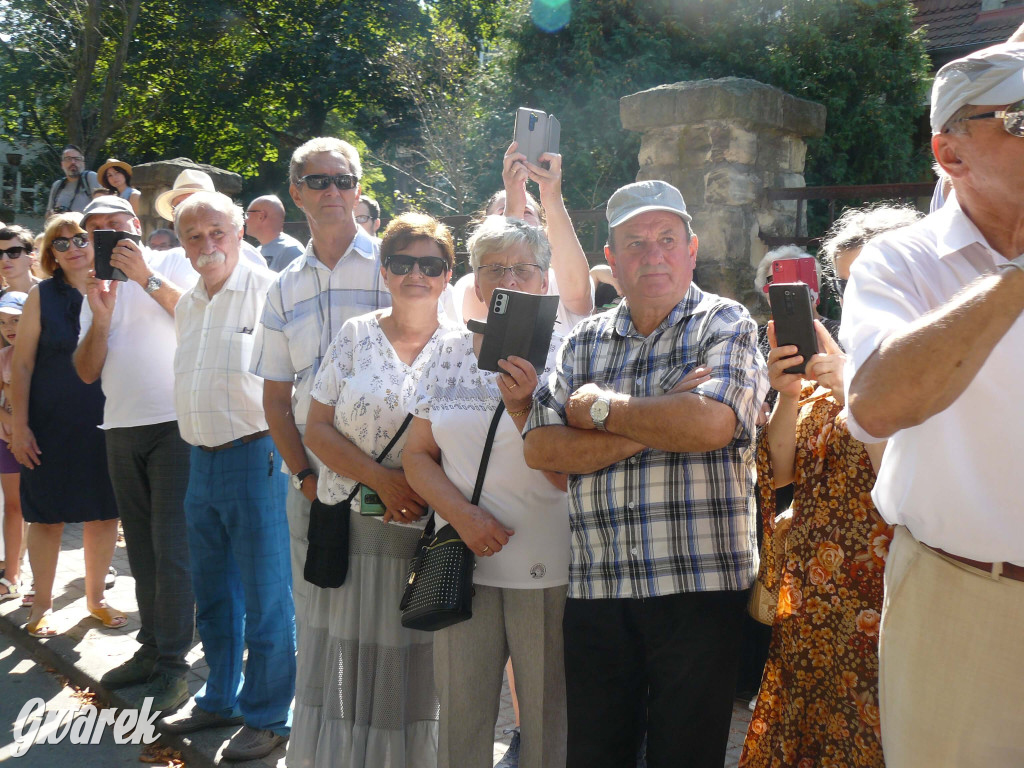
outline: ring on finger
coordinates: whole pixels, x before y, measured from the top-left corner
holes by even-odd
[[[485,553],[489,552],[490,551],[490,547],[486,545],[482,548],[482,552]]]

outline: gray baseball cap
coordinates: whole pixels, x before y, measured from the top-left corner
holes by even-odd
[[[677,214],[689,223],[692,219],[688,213],[681,192],[669,183],[658,180],[648,180],[634,183],[621,187],[612,195],[607,204],[606,217],[610,228],[614,228],[640,214],[651,211],[665,211]]]
[[[0,313],[16,315],[22,314],[23,308],[28,295],[24,292],[8,291],[0,295]]]
[[[966,105],[998,105],[1009,104],[1024,99],[1024,43],[1004,43],[980,50],[943,66],[936,75],[931,94],[931,125],[933,134],[940,133],[957,110]]]
[[[87,220],[91,215],[127,213],[134,217],[136,216],[135,212],[128,200],[112,195],[105,195],[93,199],[85,208],[83,212],[81,224],[84,227]]]

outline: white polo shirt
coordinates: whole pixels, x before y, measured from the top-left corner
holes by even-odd
[[[881,514],[890,523],[905,525],[917,540],[961,556],[985,562],[1006,561],[1024,565],[1024,474],[1020,462],[1024,451],[1024,398],[1020,397],[1024,376],[1024,320],[1019,318],[994,349],[969,386],[952,405],[917,426],[898,431],[889,441],[872,496]],[[889,337],[930,311],[946,304],[969,283],[1005,262],[951,197],[942,208],[916,224],[872,240],[855,262],[844,298],[841,341],[850,354],[845,372],[847,391],[859,366]],[[856,438],[876,442],[850,416],[849,427]]]
[[[249,372],[254,344],[254,334],[261,317],[268,288],[277,275],[268,268],[240,259],[222,287],[211,299],[202,280],[181,297],[176,307],[175,317],[178,345],[174,361],[175,408],[182,439],[193,445],[213,447],[268,429],[262,402],[263,379]]]

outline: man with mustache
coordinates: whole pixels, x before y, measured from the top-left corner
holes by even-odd
[[[222,193],[197,192],[175,209],[175,231],[200,279],[179,301],[175,313],[178,346],[175,356],[175,406],[182,437],[192,446],[185,509],[198,628],[210,672],[205,686],[188,706],[158,723],[163,732],[183,733],[245,722],[223,751],[225,760],[252,760],[265,756],[288,737],[295,678],[295,639],[287,522],[280,499],[286,477],[275,469],[276,451],[262,406],[263,379],[249,372],[253,346],[253,332],[261,316],[267,292],[276,275],[267,268],[239,258],[243,232],[243,210]],[[243,684],[242,657],[245,646],[249,648]]]
[[[61,164],[65,177],[55,181],[51,187],[46,210],[47,219],[55,213],[71,211],[82,212],[91,200],[94,192],[104,189],[94,171],[84,171],[85,158],[80,148],[72,144],[68,144],[62,149]]]
[[[570,581],[563,622],[568,724],[567,768],[617,767],[635,762],[638,742],[647,730],[647,766],[721,766],[725,759],[747,593],[757,571],[754,483],[755,419],[768,387],[765,366],[756,344],[756,326],[742,304],[702,291],[692,280],[698,245],[681,192],[664,181],[641,181],[616,190],[606,205],[610,236],[604,252],[625,297],[620,306],[584,320],[566,337],[555,372],[538,389],[525,433],[525,456],[530,467],[569,474]]]
[[[102,675],[101,684],[109,689],[149,683],[140,698],[153,697],[152,710],[172,710],[188,698],[186,657],[194,637],[194,606],[183,505],[188,478],[189,451],[179,432],[173,401],[173,361],[175,349],[174,309],[183,290],[193,286],[198,276],[180,250],[154,252],[125,237],[113,249],[110,263],[128,276],[125,282],[90,279],[82,308],[79,344],[73,357],[76,372],[88,384],[102,378],[108,469],[124,531],[142,626],[137,636],[140,647],[132,658]],[[85,209],[82,224],[92,240],[97,230],[115,230],[139,236],[142,227],[128,200],[105,195],[92,201]]]

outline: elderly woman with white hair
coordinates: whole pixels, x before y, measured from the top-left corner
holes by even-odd
[[[520,432],[527,420],[539,375],[528,361],[514,356],[498,362],[503,372],[482,371],[476,363],[482,337],[463,328],[445,337],[419,385],[403,461],[409,484],[435,511],[439,525],[448,521],[478,558],[474,576],[473,618],[435,632],[434,671],[440,706],[439,767],[480,768],[493,765],[493,729],[499,707],[503,668],[510,655],[515,669],[521,719],[521,768],[564,765],[566,737],[565,690],[561,625],[568,580],[569,532],[565,478],[526,467]],[[546,294],[550,247],[543,231],[519,220],[489,215],[468,242],[477,297],[487,305],[497,287],[541,295]],[[500,418],[478,505],[469,503],[492,417],[502,400],[507,410]],[[560,340],[554,336],[544,371],[552,369]]]

